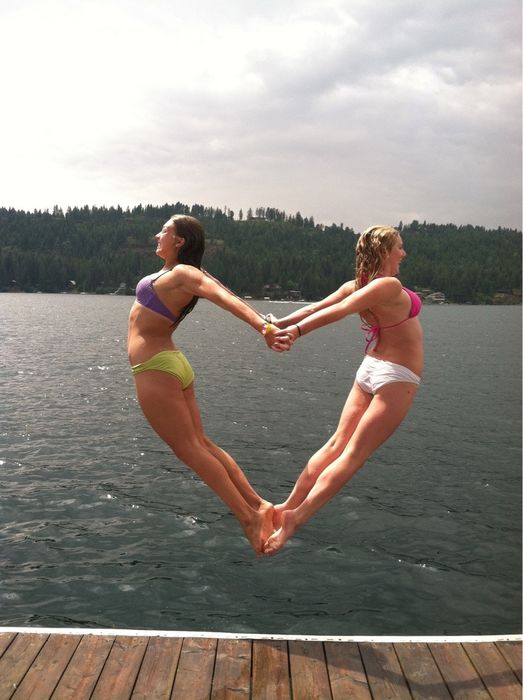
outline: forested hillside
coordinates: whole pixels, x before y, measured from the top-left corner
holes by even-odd
[[[130,292],[140,277],[159,267],[153,236],[172,213],[189,213],[201,219],[207,231],[208,243],[203,266],[239,294],[257,296],[320,298],[353,276],[355,233],[342,225],[323,226],[300,214],[288,215],[276,209],[264,208],[235,217],[232,211],[178,203],[174,205],[136,207],[132,209],[88,207],[63,210],[27,212],[0,208],[0,291],[112,293],[124,283]],[[521,300],[521,232],[506,229],[488,230],[481,227],[427,224],[415,221],[409,224],[400,224],[408,256],[402,267],[401,277],[405,286],[443,292],[449,301],[480,303]]]

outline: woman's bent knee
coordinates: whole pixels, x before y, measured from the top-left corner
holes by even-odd
[[[341,458],[349,471],[354,471],[361,467],[369,456],[368,451],[357,446],[356,445],[348,444],[342,453]]]
[[[348,438],[343,432],[337,431],[330,439],[326,444],[324,448],[328,453],[331,460],[336,458],[342,453],[346,446]]]
[[[201,443],[204,448],[210,451],[219,449],[217,445],[204,434],[203,433],[200,437]]]
[[[172,439],[168,441],[168,445],[177,458],[186,464],[191,464],[203,451],[207,452],[200,440],[195,437],[184,437],[180,439]]]

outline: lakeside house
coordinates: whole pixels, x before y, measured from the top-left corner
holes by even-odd
[[[522,300],[522,292],[521,288],[507,288],[505,289],[498,289],[495,293],[493,299],[493,304],[521,304]]]
[[[442,304],[446,302],[446,297],[443,292],[435,291],[437,292],[432,292],[428,294],[424,297],[424,301],[427,303]]]

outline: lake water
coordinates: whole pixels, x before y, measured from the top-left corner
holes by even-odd
[[[146,423],[135,400],[125,349],[127,315],[132,302],[131,297],[1,294],[0,327],[2,342],[0,421],[0,625],[80,626],[285,634],[466,634],[517,633],[521,631],[521,307],[425,306],[422,313],[427,355],[424,379],[412,409],[404,424],[331,503],[312,519],[275,558],[255,558],[234,519],[210,491],[171,454]],[[206,302],[201,302],[177,332],[177,341],[195,368],[197,393],[207,433],[236,458],[257,490],[272,501],[284,499],[305,462],[333,431],[364,349],[358,319],[348,319],[305,337],[289,354],[270,353],[251,328]],[[282,303],[254,302],[259,309],[283,315],[292,308]]]

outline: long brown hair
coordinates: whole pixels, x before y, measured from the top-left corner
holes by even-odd
[[[385,257],[390,253],[400,234],[398,230],[392,227],[379,225],[367,228],[364,232],[360,234],[356,247],[356,270],[355,274],[356,288],[358,289],[364,286],[378,276]]]
[[[199,220],[191,216],[185,215],[174,215],[168,220],[173,223],[174,232],[178,237],[183,238],[185,242],[179,250],[177,259],[179,263],[190,265],[200,269],[203,256],[205,249],[205,232],[203,226]],[[177,323],[178,324],[193,310],[198,300],[199,296],[193,296],[189,303],[184,307],[180,313]]]

